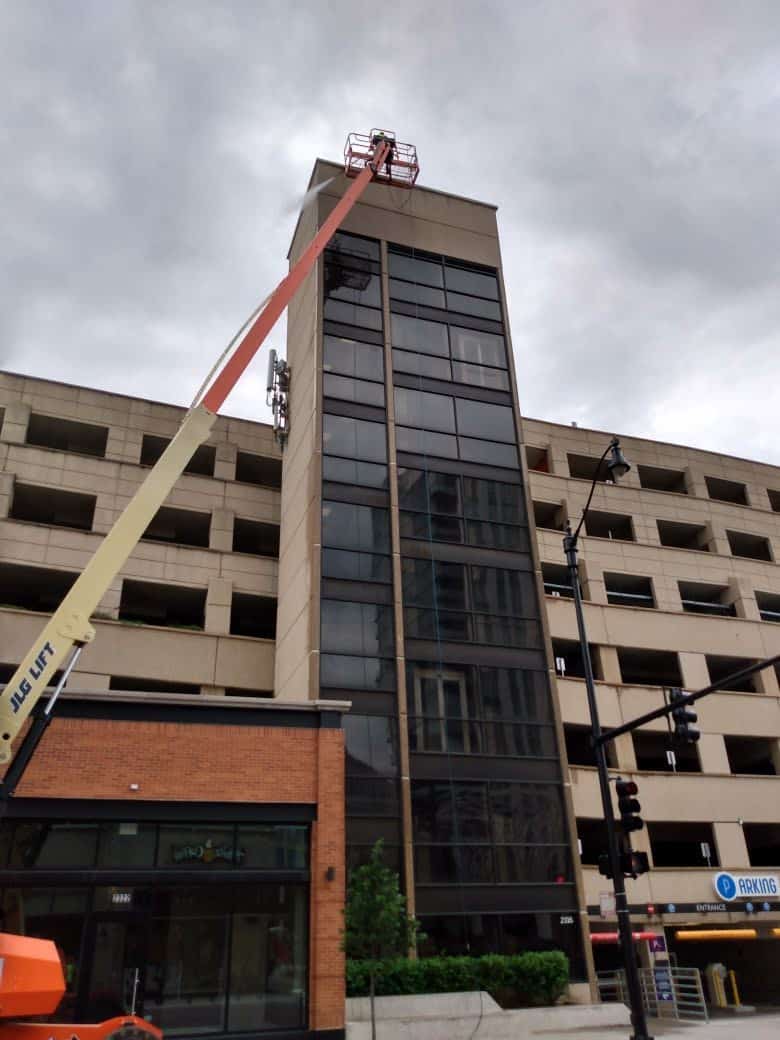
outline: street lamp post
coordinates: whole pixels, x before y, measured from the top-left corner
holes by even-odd
[[[618,835],[611,796],[606,747],[600,740],[602,733],[599,717],[595,686],[583,611],[577,559],[578,537],[587,515],[602,466],[609,455],[607,467],[614,480],[622,477],[630,468],[621,451],[618,438],[613,437],[599,461],[583,514],[573,533],[568,522],[563,545],[571,580],[591,723],[591,734],[597,766],[601,798],[607,834],[608,854],[614,890],[619,938],[625,969],[633,1034],[631,1040],[652,1040],[648,1033],[638,971],[634,954],[633,942]]]

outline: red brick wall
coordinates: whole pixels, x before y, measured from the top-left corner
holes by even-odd
[[[17,790],[18,797],[231,802],[281,802],[317,804],[317,821],[312,828],[310,928],[310,1029],[338,1029],[344,1025],[344,958],[339,949],[345,891],[344,732],[333,729],[304,729],[60,718],[54,720]],[[335,881],[326,881],[327,868],[335,868]],[[132,783],[140,785],[137,792],[129,790]]]

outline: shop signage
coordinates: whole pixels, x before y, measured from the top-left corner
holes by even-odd
[[[739,898],[748,898],[758,896],[777,897],[780,893],[780,881],[777,876],[765,875],[741,874],[737,875],[726,872],[720,872],[713,877],[713,885],[716,892],[722,900],[729,902]]]
[[[664,936],[659,934],[653,937],[649,942],[649,950],[654,953],[665,953],[667,950],[665,938]]]
[[[230,845],[215,845],[210,838],[201,843],[172,846],[172,861],[177,864],[222,862],[229,863],[241,863],[246,855],[246,850]]]

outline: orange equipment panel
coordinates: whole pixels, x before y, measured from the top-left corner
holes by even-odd
[[[65,983],[61,960],[54,942],[30,937],[0,933],[0,961],[2,968],[0,975],[0,1019],[53,1014],[65,993]]]
[[[136,1016],[125,1015],[94,1024],[11,1022],[0,1023],[0,1040],[164,1040],[162,1031],[150,1023]]]

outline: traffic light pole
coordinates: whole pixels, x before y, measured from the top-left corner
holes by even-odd
[[[609,863],[611,869],[617,917],[619,939],[625,970],[633,1034],[631,1040],[652,1040],[648,1032],[642,997],[639,974],[634,953],[633,940],[620,852],[620,843],[613,809],[606,749],[602,736],[591,660],[584,618],[577,560],[578,531],[574,534],[568,524],[563,543],[572,586],[591,722],[592,738],[596,760],[602,804],[607,833]]]

